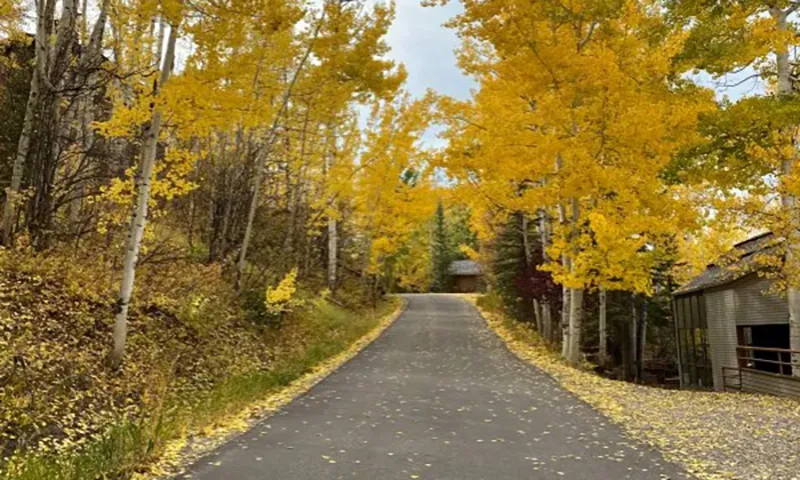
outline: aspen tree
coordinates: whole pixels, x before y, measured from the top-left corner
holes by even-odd
[[[321,15],[317,22],[313,34],[304,54],[296,68],[279,102],[279,108],[275,114],[267,139],[259,151],[256,161],[256,173],[253,180],[252,193],[245,229],[241,244],[237,266],[237,288],[241,287],[242,276],[246,265],[247,254],[252,234],[253,224],[260,199],[260,193],[261,187],[264,182],[265,170],[265,163],[271,153],[278,135],[278,128],[283,115],[288,106],[295,85],[311,54],[314,42],[318,36],[325,15]]]
[[[608,354],[607,343],[608,339],[607,322],[607,293],[605,289],[600,289],[599,294],[599,304],[598,333],[599,337],[598,360],[601,365],[605,365],[608,360]]]
[[[414,102],[407,96],[402,96],[392,102],[387,102],[374,108],[368,127],[364,148],[360,163],[366,166],[358,171],[352,199],[357,223],[368,237],[364,245],[365,264],[363,273],[378,278],[390,260],[398,255],[416,226],[430,219],[436,207],[435,198],[430,185],[424,176],[415,175],[413,181],[408,178],[408,172],[423,172],[425,156],[419,142],[429,123],[430,97]],[[373,282],[372,289],[378,285]]]
[[[35,62],[22,130],[13,164],[10,186],[6,190],[6,200],[4,204],[2,219],[0,219],[0,231],[4,245],[10,246],[13,239],[12,232],[17,210],[18,198],[22,183],[22,177],[31,144],[36,118],[36,110],[44,90],[47,86],[47,67],[51,53],[49,48],[54,19],[56,0],[46,0],[37,2],[36,7]]]
[[[466,39],[460,54],[465,71],[478,77],[480,88],[469,102],[443,102],[443,114],[451,130],[444,135],[450,141],[443,163],[465,187],[478,189],[473,202],[489,201],[508,211],[557,213],[543,268],[562,286],[562,355],[574,364],[581,359],[584,291],[600,289],[651,293],[651,270],[676,233],[696,227],[693,210],[673,185],[665,183],[663,174],[679,151],[701,141],[695,129],[699,113],[712,109],[711,96],[700,88],[686,88],[674,70],[686,37],[681,28],[667,28],[663,10],[629,0],[612,6],[600,1],[566,5],[537,2],[491,1],[465,2],[465,11],[450,23]],[[515,186],[524,182],[532,186],[519,195]]]
[[[797,91],[792,54],[797,45],[797,13],[800,1],[756,1],[748,2],[722,2],[718,6],[695,1],[670,4],[670,12],[676,24],[690,33],[680,58],[686,66],[705,70],[718,78],[731,72],[744,73],[745,77],[739,84],[755,79],[764,80],[771,95],[743,100],[725,107],[720,116],[731,118],[733,130],[715,130],[710,154],[700,155],[698,177],[710,179],[732,202],[716,206],[724,211],[745,211],[737,220],[757,230],[768,229],[786,241],[781,249],[781,277],[776,283],[778,289],[786,292],[789,312],[790,349],[800,350],[800,228],[797,200],[800,189],[796,177],[798,127],[800,120],[794,113],[796,102],[792,97]],[[758,198],[769,198],[780,196],[781,210],[777,215]],[[762,131],[749,133],[746,127],[737,130],[743,118],[748,118]],[[737,138],[734,148],[722,146],[723,138]],[[717,157],[717,164],[704,162],[703,157],[708,158]],[[725,169],[739,172],[738,176],[721,173]],[[770,176],[778,179],[777,183],[764,182]],[[800,368],[794,368],[792,373],[800,376]],[[795,355],[792,362],[800,364],[800,359]],[[731,189],[735,189],[740,193],[731,195]]]
[[[131,217],[122,270],[122,279],[115,309],[115,317],[113,331],[113,345],[108,358],[111,368],[118,368],[122,361],[127,339],[128,312],[133,291],[136,267],[147,221],[152,177],[163,118],[163,112],[156,106],[146,130],[142,148],[140,166],[137,183],[137,197]],[[154,83],[152,94],[155,101],[168,82],[174,68],[175,48],[178,36],[178,25],[173,23],[170,27],[166,50],[163,57],[159,79]]]

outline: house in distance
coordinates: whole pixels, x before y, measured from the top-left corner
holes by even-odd
[[[484,283],[482,275],[482,270],[480,264],[472,260],[458,260],[452,262],[449,267],[449,273],[452,278],[452,287],[454,292],[463,293],[470,293],[484,290]]]
[[[793,376],[800,365],[792,366],[792,353],[799,353],[790,350],[788,305],[785,296],[774,293],[772,287],[774,280],[763,275],[765,268],[759,258],[775,252],[777,239],[770,233],[765,233],[735,245],[734,249],[716,263],[709,265],[703,273],[673,293],[673,313],[681,388],[708,388],[800,397],[800,377]]]

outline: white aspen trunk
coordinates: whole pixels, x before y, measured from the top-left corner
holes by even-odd
[[[90,35],[88,31],[88,21],[86,14],[88,0],[84,0],[82,4],[82,22],[81,26],[84,52],[81,58],[80,68],[85,76],[88,90],[81,95],[79,101],[79,121],[81,148],[79,167],[86,165],[88,161],[88,153],[94,144],[94,132],[90,124],[94,121],[94,112],[95,106],[93,102],[97,77],[95,70],[102,61],[102,40],[104,35],[109,1],[105,0],[101,3],[101,9]],[[77,227],[82,212],[85,183],[80,179],[75,186],[77,192],[74,199],[70,201],[68,215],[72,226]],[[86,74],[87,69],[90,73]]]
[[[525,258],[527,268],[531,269],[530,282],[531,280],[531,288],[533,288],[534,277],[532,272],[534,267],[533,260],[532,248],[529,236],[528,227],[529,229],[528,219],[524,212],[521,215],[521,226]],[[542,321],[540,309],[539,299],[533,298],[533,306],[536,329],[540,336],[542,335]]]
[[[583,317],[583,304],[584,290],[577,288],[571,290],[570,301],[570,326],[569,324],[570,333],[569,337],[570,343],[568,354],[569,354],[569,362],[574,365],[579,365],[581,357],[581,340]]]
[[[569,357],[570,335],[569,324],[570,326],[571,302],[570,298],[571,296],[571,290],[566,287],[562,287],[562,305],[561,320],[562,342],[562,349],[561,354],[563,358],[568,359]],[[561,259],[565,269],[569,269],[569,261],[565,256]]]
[[[150,191],[151,179],[155,162],[162,119],[162,114],[157,108],[148,127],[142,150],[141,166],[139,174],[136,206],[132,214],[123,267],[121,284],[116,306],[116,312],[113,330],[113,347],[109,354],[108,360],[111,368],[118,368],[122,361],[127,338],[127,320],[130,301],[133,291],[136,265],[147,220]],[[157,96],[167,83],[170,77],[174,63],[175,45],[177,37],[177,26],[172,25],[170,29],[168,43],[161,71],[159,82],[154,90],[154,96]]]
[[[548,218],[546,210],[541,210],[539,216],[539,228],[543,263],[549,263],[550,259],[547,253],[548,241]],[[544,338],[551,342],[554,341],[553,334],[553,323],[551,306],[546,296],[541,303],[541,307],[543,323]]]
[[[641,381],[643,377],[644,357],[646,342],[646,337],[648,318],[647,302],[645,300],[642,304],[641,309],[639,325],[637,355],[637,378]]]
[[[562,341],[562,350],[561,354],[564,359],[570,359],[570,347],[571,343],[570,339],[571,329],[570,331],[571,319],[571,290],[565,286],[562,286],[562,304],[561,319]],[[569,258],[566,254],[562,254],[561,259],[562,267],[565,272],[571,271],[571,263]],[[560,203],[558,206],[560,220],[562,223],[566,221],[565,207]]]
[[[570,315],[568,328],[569,332],[569,345],[567,351],[567,360],[573,365],[577,365],[581,357],[581,340],[583,317],[583,302],[584,290],[581,288],[572,288],[570,295]],[[577,224],[580,214],[579,198],[575,197],[570,198],[571,208],[571,214],[569,240],[573,240],[577,234]],[[573,117],[572,126],[572,133],[573,137],[577,135],[578,131],[577,125]],[[562,166],[562,158],[557,156],[558,168],[560,170]],[[574,263],[570,262],[570,272],[574,274]],[[566,212],[562,210],[562,214],[564,217]]]
[[[72,60],[72,52],[79,34],[77,24],[79,6],[75,0],[60,0],[60,16],[57,22],[52,22],[56,0],[50,0],[45,6],[45,20],[43,28],[37,25],[36,56],[36,70],[38,74],[38,102],[34,107],[39,116],[34,121],[34,135],[39,142],[34,164],[30,166],[32,196],[29,202],[26,223],[31,234],[32,243],[38,248],[46,248],[54,212],[52,208],[53,195],[52,188],[59,180],[59,175],[65,171],[69,173],[74,165],[74,157],[70,152],[62,140],[70,137],[80,102],[63,104],[63,92],[82,88],[82,84],[73,73],[81,73],[81,62],[77,66]],[[66,157],[65,170],[59,168]],[[10,211],[9,220],[13,222],[14,214]],[[40,62],[39,57],[46,60]]]
[[[568,350],[568,361],[574,365],[579,363],[581,355],[581,340],[583,317],[583,305],[584,290],[581,288],[573,288],[570,295],[569,339],[570,343]],[[572,212],[571,224],[572,230],[571,235],[574,236],[577,222],[580,214],[578,199],[574,198],[571,201],[571,208]],[[574,264],[570,261],[570,270],[574,269]]]
[[[607,365],[607,358],[608,354],[607,349],[607,293],[605,289],[601,289],[599,292],[599,339],[598,362],[601,366]]]
[[[75,0],[62,0],[61,11],[61,16],[58,23],[57,31],[53,53],[50,59],[50,67],[54,68],[60,63],[66,63],[68,60],[68,50],[71,46],[72,42],[72,38],[75,34],[75,26],[77,14]]]
[[[57,135],[51,146],[51,156],[54,162],[64,165],[63,173],[61,169],[57,169],[52,180],[52,184],[57,184],[62,181],[62,176],[69,178],[73,173],[73,169],[77,170],[78,166],[75,153],[66,148],[62,144],[62,139],[69,139],[81,112],[80,109],[80,101],[70,104],[63,113],[59,107],[61,103],[60,96],[56,95],[57,101],[53,103],[51,114],[56,125]],[[63,88],[63,83],[58,86]]]
[[[156,62],[161,61],[163,52],[163,45],[165,37],[166,27],[166,23],[163,15],[159,17],[159,27],[156,47],[155,58]],[[158,66],[156,63],[156,67]]]
[[[638,310],[636,304],[636,295],[632,293],[631,327],[630,328],[630,361],[628,367],[632,375],[638,381],[637,372],[638,358],[637,354],[638,350],[637,346],[638,346],[637,334],[638,328]]]
[[[544,338],[548,341],[553,342],[553,328],[552,311],[549,303],[543,302],[541,306],[542,311],[544,334]]]
[[[296,176],[295,185],[291,185],[289,181],[287,185],[290,191],[289,200],[289,218],[287,227],[287,233],[284,239],[284,251],[290,258],[293,263],[295,261],[294,254],[295,233],[299,206],[300,191],[302,187],[304,164],[305,164],[307,135],[309,119],[309,111],[306,110],[301,134],[299,158],[300,162]]]
[[[2,244],[9,247],[13,241],[13,228],[19,193],[21,187],[24,167],[29,152],[35,114],[35,109],[39,95],[39,86],[38,75],[35,71],[32,76],[30,91],[26,106],[26,112],[14,162],[12,168],[11,184],[6,190],[6,196],[0,228],[2,232]]]
[[[332,293],[336,291],[337,277],[338,247],[338,237],[337,220],[335,215],[329,215],[327,229],[328,227],[328,288]],[[331,169],[334,165],[336,152],[336,142],[335,129],[330,129],[329,148],[326,153],[325,166],[326,173],[330,174]],[[330,208],[334,208],[335,203],[331,202]]]
[[[331,292],[335,291],[337,279],[338,240],[337,233],[337,221],[334,217],[330,217],[328,221],[328,287]]]
[[[55,25],[55,35],[48,38],[49,50],[47,64],[43,66],[45,72],[40,80],[40,85],[45,85],[46,93],[39,98],[43,101],[36,107],[41,116],[37,121],[38,128],[37,134],[44,143],[38,147],[37,157],[32,169],[31,189],[32,197],[28,205],[28,215],[26,223],[31,235],[31,242],[38,250],[47,247],[47,234],[52,216],[50,211],[52,196],[49,188],[58,182],[59,166],[62,156],[62,139],[67,137],[71,127],[70,122],[74,115],[74,105],[70,105],[63,112],[62,94],[71,64],[70,53],[76,31],[77,6],[74,0],[61,0],[61,15]],[[47,173],[52,167],[53,173]]]
[[[782,205],[785,212],[790,217],[790,230],[787,234],[786,243],[785,269],[790,276],[787,288],[787,300],[789,313],[790,349],[800,352],[800,287],[794,277],[800,273],[800,264],[798,260],[798,253],[800,249],[800,233],[797,225],[798,215],[796,211],[797,205],[796,197],[789,194],[782,194]],[[775,52],[778,82],[777,87],[779,94],[784,95],[790,94],[794,91],[791,79],[791,65],[788,46],[783,45]],[[779,31],[784,32],[788,29],[788,13],[773,6],[770,12],[775,20]],[[787,179],[792,173],[795,158],[783,161],[781,174]],[[792,376],[800,376],[800,354],[792,354]],[[796,143],[796,138],[792,140]]]
[[[533,260],[532,259],[532,250],[529,237],[528,230],[528,221],[527,216],[523,213],[521,213],[521,230],[523,241],[524,252],[527,266],[532,267]]]
[[[257,211],[261,187],[264,181],[265,173],[265,161],[260,154],[256,159],[257,166],[253,184],[252,196],[248,212],[248,215],[237,264],[237,277],[236,286],[237,290],[241,288],[241,283],[243,274],[246,264],[246,256],[252,234],[252,230],[256,212]],[[265,153],[264,157],[269,157],[269,152]]]
[[[12,167],[11,185],[6,189],[6,198],[0,223],[3,245],[8,246],[13,242],[13,228],[19,194],[22,184],[23,172],[30,148],[35,119],[36,108],[39,101],[44,79],[42,77],[46,74],[49,51],[49,27],[53,22],[55,0],[40,0],[37,4],[37,21],[35,45],[35,68],[32,73],[29,94],[26,105],[26,110],[21,133],[18,143],[17,150]]]
[[[252,234],[252,229],[259,200],[261,187],[264,181],[266,167],[265,163],[271,151],[272,145],[277,137],[277,130],[282,116],[288,105],[294,86],[312,51],[315,42],[319,35],[324,19],[325,14],[323,10],[307,49],[282,97],[280,107],[276,114],[272,124],[268,139],[263,149],[256,158],[256,172],[248,215],[237,264],[236,290],[240,290],[243,273],[246,265],[246,256]]]
[[[289,217],[287,223],[287,232],[284,238],[283,245],[284,252],[288,257],[293,258],[294,248],[294,237],[298,206],[298,192],[300,188],[300,179],[298,178],[295,185],[292,185],[291,182],[287,182],[288,192],[288,205]]]
[[[570,350],[571,300],[571,290],[565,286],[562,286],[562,303],[561,320],[562,342],[561,356],[566,359],[570,358]],[[566,208],[564,204],[559,201],[558,206],[559,223],[563,225],[567,222]],[[566,254],[562,254],[561,259],[562,267],[565,272],[571,271],[571,263],[569,258]],[[555,160],[555,173],[557,174],[561,171],[563,162],[559,153]]]
[[[228,245],[228,232],[230,228],[231,218],[233,207],[233,194],[235,186],[235,177],[230,169],[226,167],[225,170],[224,184],[225,188],[224,192],[225,204],[221,228],[219,254],[222,255],[227,255]],[[238,166],[242,153],[242,136],[240,131],[237,135],[233,164]]]
[[[775,53],[776,57],[777,77],[778,81],[777,90],[779,94],[784,94],[791,93],[793,89],[791,78],[791,64],[789,54],[788,46],[782,44]],[[788,28],[788,13],[777,8],[773,7],[770,12],[773,18],[776,22],[776,27],[779,32],[786,32]]]

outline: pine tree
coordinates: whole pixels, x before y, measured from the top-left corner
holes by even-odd
[[[450,282],[449,268],[452,256],[451,257],[449,237],[446,223],[445,212],[443,204],[438,202],[434,222],[433,238],[432,245],[433,278],[431,290],[435,292],[445,292],[449,290]]]

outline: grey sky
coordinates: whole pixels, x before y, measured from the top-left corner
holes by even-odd
[[[461,4],[456,0],[444,7],[422,7],[419,0],[397,0],[397,17],[388,35],[388,41],[392,48],[391,58],[405,64],[409,74],[407,88],[414,96],[421,96],[429,87],[440,93],[463,99],[469,97],[469,90],[473,84],[472,80],[464,76],[459,69],[453,52],[460,43],[454,31],[443,27],[446,21],[461,11]]]
[[[461,4],[456,0],[452,0],[446,7],[422,7],[419,0],[397,0],[396,18],[389,32],[387,40],[393,50],[389,56],[393,59],[404,64],[408,72],[407,89],[413,96],[420,97],[429,89],[460,99],[467,99],[474,84],[471,79],[463,75],[457,65],[454,50],[459,46],[459,40],[454,31],[444,27],[443,24],[461,11]],[[436,137],[437,128],[430,128],[424,138],[424,143],[432,148],[444,145],[442,141]]]

